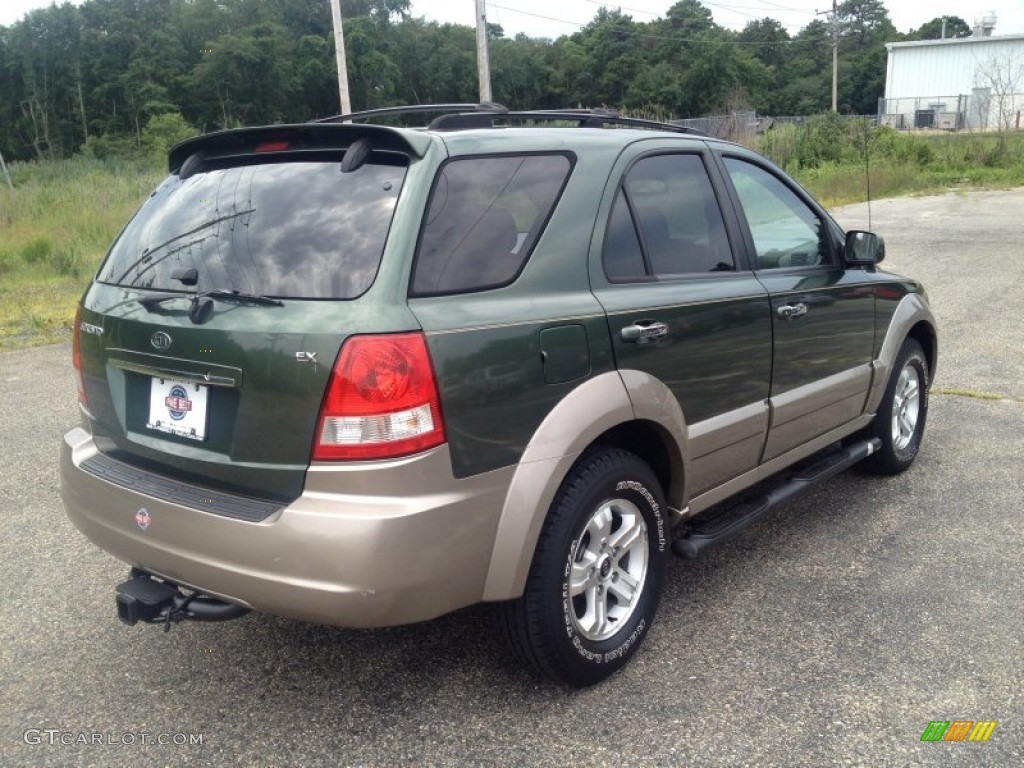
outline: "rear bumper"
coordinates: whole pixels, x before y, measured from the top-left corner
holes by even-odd
[[[90,434],[79,427],[65,434],[61,454],[61,493],[70,520],[94,543],[125,562],[183,585],[260,611],[302,620],[351,627],[382,627],[430,619],[481,600],[501,510],[515,468],[511,467],[461,480],[453,479],[447,445],[412,457],[385,461],[311,466],[302,496],[258,523],[234,519],[151,496],[104,479],[81,468],[81,463],[98,452]],[[144,528],[135,519],[144,507]]]

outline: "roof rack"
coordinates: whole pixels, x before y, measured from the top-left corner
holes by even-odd
[[[450,131],[474,128],[489,128],[532,123],[550,123],[561,122],[576,123],[577,127],[603,128],[610,126],[632,127],[702,136],[708,135],[699,130],[667,122],[622,116],[612,110],[602,108],[511,111],[502,105],[490,102],[477,104],[465,103],[397,106],[356,112],[312,121],[317,123],[358,121],[387,116],[408,114],[441,113],[429,123],[429,129]]]
[[[458,130],[472,128],[494,127],[541,122],[575,122],[578,127],[603,128],[610,126],[632,127],[702,136],[708,135],[701,131],[667,122],[621,116],[616,111],[600,108],[587,110],[582,109],[508,111],[501,113],[490,113],[483,111],[468,113],[445,114],[432,121],[429,127],[435,130]]]
[[[387,116],[407,114],[439,113],[485,112],[494,114],[507,113],[507,108],[499,104],[488,102],[478,104],[470,103],[424,104],[389,107],[367,110],[318,119],[309,121],[319,123],[348,122]]]

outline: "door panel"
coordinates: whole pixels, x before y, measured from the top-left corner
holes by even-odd
[[[769,408],[767,400],[763,400],[696,423],[689,427],[688,435],[691,458],[689,485],[698,492],[711,488],[733,477],[735,466],[753,467],[757,462],[763,448],[769,420]]]
[[[771,363],[771,326],[764,287],[750,275],[716,280],[700,280],[630,286],[614,285],[594,290],[606,310],[617,368],[641,370],[664,382],[678,399],[686,421],[696,432],[697,439],[691,443],[692,474],[687,483],[691,493],[697,493],[756,466],[764,444]],[[627,341],[629,328],[642,323],[663,323],[666,329],[663,337],[646,341]]]
[[[772,418],[763,462],[854,418],[862,412],[870,378],[870,364],[874,339],[874,294],[864,271],[843,269],[827,220],[798,194],[781,176],[767,167],[735,157],[725,157],[723,162],[738,200],[758,266],[756,276],[769,292],[774,341],[771,389]]]
[[[764,460],[768,461],[790,449],[824,433],[836,426],[856,418],[863,412],[867,392],[871,379],[871,370],[869,366],[859,366],[830,377],[785,392],[772,398],[770,432],[764,452]]]
[[[691,472],[686,481],[692,495],[757,466],[767,430],[771,358],[771,320],[767,290],[737,258],[733,246],[739,239],[734,220],[723,219],[716,184],[706,171],[704,155],[696,152],[648,154],[627,169],[606,215],[608,223],[602,242],[602,262],[592,273],[592,289],[606,311],[617,368],[641,370],[664,382],[677,398],[691,433]]]
[[[861,271],[846,272],[837,268],[809,275],[781,274],[763,271],[758,276],[770,293],[774,331],[774,359],[771,390],[772,422],[764,457],[765,461],[854,418],[862,412],[870,380],[870,362],[874,336],[873,320],[874,300],[872,289]],[[793,317],[792,308],[801,313]]]

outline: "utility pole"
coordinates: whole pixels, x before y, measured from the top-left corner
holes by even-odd
[[[837,8],[837,0],[833,0],[832,7],[833,36],[832,51],[832,111],[837,113],[837,92],[838,58],[839,26]]]
[[[330,0],[335,41],[339,88],[341,114],[351,114],[351,107],[349,93],[343,28],[339,0]]]
[[[832,95],[831,108],[833,112],[837,112],[838,59],[839,27],[838,17],[837,0],[833,0],[831,12],[827,11],[817,12],[815,15],[831,14],[832,30]]]
[[[475,0],[476,16],[476,34],[478,67],[479,97],[480,103],[492,101],[489,64],[487,30],[486,25],[486,17],[485,0]]]

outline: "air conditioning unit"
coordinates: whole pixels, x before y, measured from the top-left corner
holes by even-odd
[[[941,112],[936,116],[935,127],[940,130],[955,131],[958,127],[958,113],[954,112]]]
[[[885,114],[881,116],[880,123],[881,125],[899,130],[904,129],[904,115],[897,113],[895,114]]]

